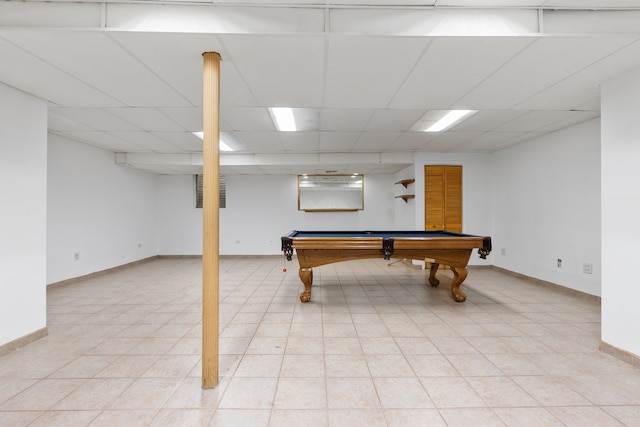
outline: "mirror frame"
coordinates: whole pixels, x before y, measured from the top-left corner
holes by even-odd
[[[298,210],[306,212],[346,212],[364,210],[364,174],[305,174],[303,175],[298,175]],[[324,178],[332,184],[348,186],[353,183],[354,176],[360,179],[360,187],[350,187],[360,192],[359,204],[355,203],[348,204],[344,198],[337,197],[329,199],[330,203],[326,203],[317,205],[309,205],[303,196],[304,188],[301,184],[302,180],[315,177],[319,179]],[[335,191],[335,188],[331,190],[329,191]]]

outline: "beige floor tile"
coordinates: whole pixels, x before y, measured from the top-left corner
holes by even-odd
[[[546,370],[535,363],[527,355],[508,353],[485,353],[484,356],[506,375],[541,375],[548,374]]]
[[[437,410],[433,409],[385,409],[384,411],[388,427],[444,427],[447,426]]]
[[[201,356],[199,355],[179,355],[167,354],[160,357],[152,366],[143,373],[142,377],[161,377],[166,378],[170,377],[183,378],[193,369],[200,360]]]
[[[290,324],[278,323],[264,323],[260,324],[255,334],[256,337],[288,337],[290,329]]]
[[[359,409],[337,410],[329,409],[329,425],[332,427],[352,427],[356,426],[379,427],[386,427],[387,423],[385,418],[384,413],[381,409]]]
[[[395,340],[396,343],[399,347],[402,353],[406,355],[411,354],[440,354],[440,352],[427,337],[410,338],[402,337],[396,337]]]
[[[462,376],[497,376],[504,375],[502,371],[498,368],[482,354],[449,354],[445,356]]]
[[[495,408],[494,411],[507,426],[514,427],[560,427],[565,425],[544,408]]]
[[[173,347],[179,340],[179,338],[167,338],[149,337],[151,338],[146,338],[129,350],[128,354],[135,355],[163,355]]]
[[[158,410],[105,410],[98,415],[89,425],[91,427],[110,427],[126,425],[128,427],[146,427],[153,418],[157,411]]]
[[[572,389],[573,381],[568,378],[559,376],[515,376],[511,378],[529,394],[537,400],[542,405],[546,407],[553,406],[581,406],[590,405],[590,402],[584,397]]]
[[[141,342],[145,338],[123,338],[113,337],[107,339],[101,343],[89,350],[86,354],[93,355],[118,355],[125,354]]]
[[[283,362],[283,355],[279,354],[274,355],[270,354],[261,354],[257,355],[251,354],[247,354],[242,359],[239,364],[235,373],[235,377],[266,377],[275,378],[279,376],[281,367]]]
[[[271,413],[270,410],[250,409],[218,409],[214,414],[209,425],[212,427],[236,427],[240,426],[263,427],[268,427]]]
[[[135,378],[140,376],[156,362],[161,357],[158,355],[124,355],[119,357],[97,374],[94,376],[98,378]]]
[[[197,338],[183,337],[172,347],[167,351],[167,354],[186,355],[195,355],[202,356],[202,338]]]
[[[353,324],[349,323],[330,323],[324,325],[324,337],[340,337],[344,338],[353,337],[357,337],[356,329]]]
[[[479,352],[464,338],[460,337],[433,337],[430,338],[432,342],[441,353],[447,355],[471,354],[475,354]]]
[[[326,382],[328,407],[331,409],[340,409],[377,408],[381,407],[374,384],[371,378],[327,378]]]
[[[314,337],[299,337],[289,337],[286,344],[286,354],[324,354],[324,344],[322,339]]]
[[[373,355],[366,355],[367,362],[372,377],[415,377],[415,373],[403,355],[390,355],[386,354],[380,355],[375,354]]]
[[[323,331],[323,324],[297,323],[290,324],[289,337],[303,338],[322,338],[324,334]]]
[[[0,425],[3,426],[19,427],[28,425],[37,418],[41,416],[45,411],[7,411],[5,412],[0,412]]]
[[[296,377],[315,378],[320,377],[324,378],[325,374],[325,355],[308,354],[310,355],[285,354],[281,364],[280,377],[288,378],[289,377]]]
[[[358,354],[363,352],[361,344],[359,339],[355,338],[324,338],[324,344],[325,354]]]
[[[219,404],[219,408],[226,409],[244,409],[248,408],[259,409],[268,409],[272,407],[277,383],[277,378],[233,378],[227,386],[226,390]]]
[[[365,354],[400,354],[401,352],[394,338],[390,337],[360,337],[360,343],[362,350]]]
[[[326,374],[328,378],[333,377],[344,378],[365,377],[369,377],[371,376],[365,355],[359,354],[329,354],[325,356]]]
[[[108,409],[160,409],[174,392],[182,380],[171,378],[140,378],[135,381],[110,404]]]
[[[92,356],[81,356],[75,359],[68,364],[52,374],[49,378],[92,378],[119,357],[116,355]]]
[[[406,355],[407,360],[417,376],[421,377],[442,376],[457,376],[460,374],[457,370],[448,360],[445,356],[437,354],[419,354],[415,355]]]
[[[269,338],[271,337],[256,337],[251,340],[245,354],[283,354],[287,345],[287,337]]]
[[[438,408],[464,408],[483,407],[488,406],[468,382],[462,377],[424,377],[420,379],[432,402]]]
[[[327,407],[325,380],[322,378],[279,378],[274,401],[274,409],[323,409]]]
[[[625,425],[630,426],[635,426],[640,425],[640,405],[635,406],[604,406],[600,408],[618,420]]]
[[[45,413],[30,424],[28,426],[39,427],[58,427],[81,426],[89,425],[89,423],[99,415],[99,411],[50,411]]]
[[[382,407],[398,409],[405,408],[433,408],[433,403],[418,378],[394,378],[374,378],[374,382]]]
[[[20,379],[2,378],[0,381],[0,404],[10,398],[23,391],[31,386],[37,382],[37,380],[31,379]]]
[[[546,408],[549,412],[567,426],[594,427],[620,427],[624,425],[599,407],[593,406],[582,406],[578,407],[558,407]]]
[[[48,292],[49,336],[0,358],[0,426],[42,425],[143,426],[151,425],[270,426],[365,425],[369,426],[568,425],[636,425],[640,416],[640,370],[600,351],[600,304],[491,269],[471,269],[464,286],[469,299],[463,304],[455,303],[449,294],[450,272],[439,272],[444,287],[425,286],[425,272],[405,264],[367,260],[338,263],[315,268],[313,300],[305,305],[298,300],[301,287],[294,262],[289,267],[292,274],[282,274],[282,257],[221,258],[220,294],[219,383],[214,389],[202,389],[201,259],[160,259],[117,270]]]
[[[132,379],[90,379],[72,392],[54,406],[52,410],[101,410],[106,407],[132,383]]]
[[[0,405],[0,411],[7,410],[47,410],[83,384],[88,380],[80,379],[46,379],[40,381],[29,387]]]
[[[149,427],[172,427],[179,426],[202,427],[208,426],[213,415],[214,410],[192,409],[161,409],[155,416],[149,425]]]
[[[538,404],[534,398],[514,382],[511,378],[502,376],[503,377],[466,377],[467,381],[487,404],[492,407],[512,407],[537,406]]]
[[[448,427],[467,427],[471,426],[494,427],[503,427],[505,425],[492,409],[486,408],[458,408],[454,409],[443,409],[439,411],[445,422]]]
[[[180,409],[212,409],[216,408],[228,384],[229,380],[225,378],[221,379],[216,387],[205,389],[202,386],[202,378],[200,377],[189,377],[184,379],[164,405],[165,408]]]
[[[307,410],[286,409],[282,410],[272,410],[269,426],[272,427],[326,427],[328,424],[328,414],[326,410],[319,410],[311,409]]]

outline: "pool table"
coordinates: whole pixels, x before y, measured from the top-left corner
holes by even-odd
[[[478,255],[484,260],[491,250],[491,238],[446,231],[294,231],[281,237],[281,247],[287,260],[291,261],[295,249],[299,265],[299,276],[305,288],[300,295],[300,301],[306,302],[310,301],[314,267],[342,261],[381,257],[387,260],[392,258],[426,260],[431,260],[429,283],[433,286],[439,285],[436,273],[440,264],[449,265],[454,275],[451,290],[454,301],[465,302],[466,296],[459,288],[467,276],[467,266],[472,250],[478,248]]]

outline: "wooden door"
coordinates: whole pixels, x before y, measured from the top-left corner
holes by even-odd
[[[462,166],[425,166],[424,172],[425,192],[425,230],[444,230],[456,232],[462,232]]]

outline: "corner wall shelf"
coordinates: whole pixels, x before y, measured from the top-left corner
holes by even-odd
[[[395,196],[395,198],[401,198],[407,203],[409,199],[411,199],[415,198],[415,195],[411,194],[406,194],[408,195],[403,195]]]
[[[406,179],[399,181],[394,184],[400,184],[407,188],[409,184],[411,184],[415,182],[415,179]]]
[[[414,183],[416,179],[406,179],[398,181],[394,184],[398,184],[403,185],[407,189],[409,185]],[[407,194],[403,195],[395,196],[395,198],[401,198],[406,202],[404,203],[408,203],[408,200],[411,199],[415,198],[415,194]]]

